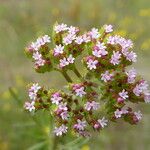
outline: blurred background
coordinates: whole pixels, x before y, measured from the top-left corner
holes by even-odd
[[[26,86],[29,82],[35,81],[47,87],[53,87],[60,88],[66,83],[63,77],[58,73],[53,72],[42,74],[37,74],[33,69],[33,64],[24,56],[24,48],[30,41],[35,40],[40,34],[51,34],[51,30],[53,25],[56,21],[65,23],[71,25],[78,26],[86,30],[92,27],[99,27],[105,24],[112,24],[117,33],[127,38],[131,38],[135,44],[134,49],[138,55],[138,61],[134,66],[143,77],[150,83],[150,34],[149,30],[150,24],[150,0],[78,0],[0,0],[0,150],[47,150],[51,148],[49,121],[49,116],[43,112],[39,113],[32,117],[25,113],[22,108],[23,104],[27,97]],[[98,135],[94,135],[91,139],[78,139],[72,142],[70,137],[65,138],[65,143],[66,147],[60,146],[60,149],[69,150],[91,150],[89,149],[98,150],[150,150],[150,106],[141,103],[138,107],[143,113],[143,119],[139,125],[133,126],[121,122],[117,124],[113,124]],[[12,88],[17,98],[13,98],[8,89]]]

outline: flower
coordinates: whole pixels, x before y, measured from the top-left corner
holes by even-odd
[[[67,120],[69,116],[67,111],[63,111],[60,115],[63,120]]]
[[[42,56],[38,51],[32,54],[34,55],[32,56],[34,60],[38,60],[42,58]]]
[[[82,121],[78,119],[77,122],[78,123],[74,125],[74,127],[75,129],[83,131],[85,129],[86,125],[86,121]]]
[[[83,43],[83,39],[82,36],[79,36],[75,38],[75,43],[79,44],[79,45]]]
[[[75,34],[80,30],[76,27],[71,26],[67,28],[67,29],[70,35],[71,34]]]
[[[135,115],[138,120],[141,120],[142,119],[142,115],[141,111],[137,111],[139,112],[134,112]]]
[[[68,29],[66,24],[62,24],[64,23],[60,24],[54,26],[54,31],[57,33],[61,33],[59,32],[66,31]]]
[[[45,60],[41,58],[41,59],[36,60],[35,62],[35,66],[44,66],[46,61]]]
[[[128,94],[128,92],[123,89],[122,92],[119,92],[119,96],[125,100],[126,99],[129,97]]]
[[[54,49],[54,56],[58,56],[59,54],[63,54],[64,50],[64,45],[63,47],[60,43],[58,46],[57,44],[55,48]]]
[[[25,102],[24,108],[30,112],[35,110],[35,105],[34,107],[35,102],[33,100],[30,104],[30,102]]]
[[[59,92],[55,92],[57,93],[52,94],[51,99],[52,103],[58,105],[62,100],[61,94]]]
[[[115,113],[115,117],[118,118],[120,118],[122,115],[122,110],[121,112],[118,108],[114,113]]]
[[[90,59],[87,61],[87,66],[90,70],[95,69],[96,69],[96,64],[97,66],[98,62],[99,61]]]
[[[86,89],[84,87],[80,87],[80,88],[75,89],[76,96],[82,97],[87,93],[83,90]]]
[[[109,71],[105,71],[105,73],[102,73],[101,76],[101,80],[105,81],[103,82],[107,82],[111,80],[112,80],[113,74],[114,73],[109,73]]]
[[[85,109],[88,111],[93,110],[91,109],[96,110],[100,107],[100,104],[97,102],[93,101],[91,102],[87,102],[85,105]]]
[[[92,29],[89,33],[89,35],[90,35],[92,39],[96,39],[100,37],[100,34],[98,30],[99,29],[93,28]]]
[[[104,49],[106,49],[106,45],[105,47],[104,43],[102,43],[98,42],[94,48],[94,51],[92,51],[92,54],[95,56],[99,58],[99,57],[107,55],[109,53]]]
[[[120,62],[121,55],[118,50],[117,52],[113,51],[113,53],[113,54],[110,61],[113,65],[118,65]]]
[[[132,62],[136,62],[137,61],[137,57],[136,53],[135,53],[132,51],[128,53],[127,52],[126,59]]]
[[[29,91],[31,91],[35,93],[36,93],[41,89],[41,85],[40,87],[38,83],[32,83],[34,84],[30,87]]]
[[[104,25],[105,32],[108,33],[112,32],[113,30],[113,26],[111,25]]]
[[[135,69],[133,68],[128,71],[126,73],[128,77],[128,83],[134,83],[135,81],[135,80],[137,73]]]
[[[104,116],[103,118],[98,120],[98,121],[103,129],[105,126],[107,126],[108,119],[107,121],[107,118],[106,120]]]
[[[73,40],[75,40],[76,37],[75,34],[69,34],[63,38],[63,42],[66,46],[67,45],[71,44]]]
[[[149,92],[148,90],[144,92],[144,99],[145,103],[150,103],[150,90]]]
[[[35,100],[37,97],[37,92],[42,88],[37,84],[39,83],[34,83],[30,88],[28,92],[29,92],[29,96],[31,100]]]
[[[60,67],[62,68],[68,65],[69,63],[66,58],[62,58],[64,59],[60,59]]]
[[[63,111],[67,111],[68,110],[66,101],[65,103],[62,102],[58,104],[58,109]]]
[[[68,63],[69,63],[73,64],[75,59],[72,55],[71,53],[67,59]]]
[[[83,34],[82,36],[83,42],[87,43],[91,41],[90,35],[89,37],[87,34]]]
[[[67,133],[68,127],[63,124],[59,127],[55,127],[54,132],[56,135],[57,136],[63,136],[61,135]]]

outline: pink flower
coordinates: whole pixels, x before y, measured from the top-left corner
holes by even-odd
[[[36,42],[32,42],[29,48],[35,50],[33,51],[38,51],[39,47],[38,43]]]
[[[67,111],[63,111],[60,115],[63,120],[68,120],[68,118],[69,116]]]
[[[144,99],[145,103],[150,103],[150,90],[149,92],[148,90],[144,92]]]
[[[113,30],[113,26],[111,25],[104,25],[105,32],[108,33],[112,32]]]
[[[56,135],[57,136],[63,136],[61,135],[67,133],[68,127],[63,124],[59,127],[55,127],[54,132]]]
[[[137,73],[135,69],[133,67],[132,69],[126,72],[126,73],[128,77],[128,83],[134,83],[135,81],[135,80]]]
[[[73,64],[75,59],[72,55],[71,53],[67,59],[68,63],[69,63]]]
[[[125,100],[126,99],[129,97],[128,94],[128,92],[123,89],[122,92],[119,92],[119,96]]]
[[[67,25],[62,23],[63,24],[59,24],[54,27],[54,31],[57,33],[64,31],[68,30],[67,29]]]
[[[41,85],[40,87],[38,83],[34,83],[30,88],[29,91],[31,91],[35,93],[36,93],[41,89]]]
[[[138,120],[141,120],[142,118],[142,116],[141,111],[137,111],[139,112],[134,112],[135,115]]]
[[[42,56],[38,51],[32,54],[34,55],[32,56],[34,60],[38,60],[42,58]]]
[[[76,96],[82,97],[87,93],[84,91],[84,87],[80,87],[80,88],[75,89]]]
[[[85,109],[88,111],[93,110],[97,110],[100,106],[101,105],[97,102],[93,101],[91,102],[87,102],[85,105]]]
[[[79,44],[79,45],[83,43],[84,42],[82,36],[79,36],[75,38],[75,43]]]
[[[73,34],[68,34],[67,36],[63,38],[63,42],[66,46],[67,45],[71,44],[74,39],[75,41],[76,36]]]
[[[136,53],[135,53],[132,51],[128,53],[127,52],[126,59],[132,62],[136,62],[137,61],[137,57]]]
[[[115,117],[118,118],[120,118],[122,115],[122,110],[121,112],[118,108],[114,113],[115,113]]]
[[[55,48],[54,49],[54,56],[58,56],[59,54],[63,54],[64,50],[64,45],[63,47],[60,43],[58,46],[57,44]]]
[[[111,61],[110,62],[114,65],[118,65],[120,62],[121,55],[118,50],[117,52],[113,51],[113,52],[113,56],[112,54]]]
[[[92,51],[92,54],[95,56],[99,58],[99,57],[107,55],[109,53],[104,49],[106,49],[106,45],[105,47],[104,43],[102,43],[98,42],[94,48],[94,51]]]
[[[107,126],[108,119],[107,121],[107,118],[106,120],[104,116],[103,118],[98,120],[98,121],[103,129],[105,126]]]
[[[80,30],[76,27],[71,26],[67,28],[70,35],[71,34],[75,34]]]
[[[29,96],[31,100],[35,100],[37,97],[37,92],[42,88],[37,84],[39,83],[35,83],[30,87],[29,92]]]
[[[62,102],[58,104],[58,109],[60,110],[67,111],[68,110],[66,101],[65,103]]]
[[[96,64],[97,66],[98,62],[99,61],[90,59],[87,61],[87,66],[90,70],[95,69],[96,69]]]
[[[77,122],[78,123],[74,125],[74,127],[75,129],[83,131],[85,129],[86,125],[86,121],[82,121],[78,119]]]
[[[87,43],[91,41],[90,35],[89,37],[87,34],[83,34],[82,36],[83,42]]]
[[[105,81],[103,82],[107,82],[111,80],[112,80],[113,74],[114,73],[109,73],[109,71],[105,71],[107,72],[101,74],[101,80]]]
[[[46,61],[45,60],[41,58],[41,59],[36,60],[35,62],[35,66],[44,66]]]
[[[66,58],[62,58],[64,59],[60,59],[60,67],[62,68],[68,65],[69,63]]]
[[[62,100],[61,94],[59,92],[55,92],[57,93],[52,94],[51,100],[53,104],[54,104],[58,105]]]
[[[35,105],[34,107],[35,102],[33,100],[30,104],[30,102],[25,102],[24,108],[30,112],[35,110]]]
[[[90,35],[92,39],[96,39],[100,37],[100,34],[98,30],[99,29],[93,28],[92,29],[89,33],[89,35]]]

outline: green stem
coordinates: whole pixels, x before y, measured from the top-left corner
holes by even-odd
[[[62,74],[65,78],[67,82],[72,83],[73,81],[72,80],[67,73],[68,72],[62,71],[61,72]]]
[[[83,77],[81,75],[75,66],[74,67],[74,71],[73,69],[74,73],[78,76],[77,77],[81,79]]]
[[[52,150],[57,150],[58,142],[58,138],[59,137],[55,136],[53,138],[53,143]]]

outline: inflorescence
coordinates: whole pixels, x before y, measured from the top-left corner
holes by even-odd
[[[112,25],[105,25],[100,29],[93,28],[87,32],[82,32],[78,27],[68,26],[65,24],[55,24],[53,30],[53,35],[52,39],[47,35],[42,36],[28,46],[25,50],[28,57],[31,58],[34,63],[34,67],[37,72],[42,73],[55,70],[61,72],[68,82],[67,89],[64,90],[46,89],[37,83],[30,84],[28,92],[30,100],[25,103],[24,108],[28,111],[34,113],[42,109],[48,110],[55,120],[55,125],[54,132],[57,136],[61,136],[72,130],[79,135],[86,136],[90,136],[92,129],[95,131],[100,131],[112,121],[114,122],[121,117],[125,121],[131,124],[136,124],[141,120],[142,116],[141,111],[134,112],[130,105],[132,103],[137,103],[141,102],[150,103],[150,93],[147,82],[139,76],[134,68],[126,68],[137,60],[137,56],[135,52],[132,51],[133,45],[132,41],[124,38],[118,35],[114,35]],[[81,61],[86,70],[86,74],[81,75],[75,63],[78,56],[82,59]],[[74,83],[67,73],[68,70],[72,70],[76,74],[79,79],[78,83]]]

